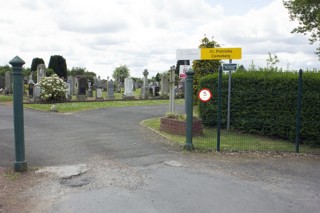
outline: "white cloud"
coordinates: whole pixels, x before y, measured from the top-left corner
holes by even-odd
[[[113,0],[109,1],[97,0],[86,1],[70,0],[61,1],[51,0],[13,0],[3,2],[0,11],[0,43],[1,47],[0,58],[0,64],[5,65],[17,54],[26,61],[26,66],[30,67],[33,58],[38,57],[43,58],[48,65],[50,55],[61,55],[66,58],[68,67],[85,67],[104,78],[111,76],[114,69],[121,64],[126,64],[129,68],[132,76],[141,77],[143,70],[147,68],[151,76],[169,69],[171,65],[175,64],[175,53],[177,48],[197,48],[205,33],[208,37],[214,36],[214,40],[226,47],[243,47],[243,59],[234,62],[247,66],[253,61],[258,66],[265,66],[268,53],[277,54],[280,59],[280,66],[285,67],[289,64],[291,68],[320,68],[317,56],[313,54],[316,47],[308,44],[308,37],[289,33],[297,23],[289,21],[288,13],[282,4],[282,0],[266,1],[248,1],[251,5],[229,1],[207,0]],[[236,7],[229,7],[232,3]]]

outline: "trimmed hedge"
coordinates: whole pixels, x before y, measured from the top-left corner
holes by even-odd
[[[231,116],[230,123],[232,128],[241,131],[294,141],[295,140],[298,87],[298,73],[288,72],[279,72],[263,71],[259,72],[245,71],[239,71],[232,74],[231,111]],[[313,146],[320,147],[320,73],[306,72],[303,76],[301,134],[301,142]],[[205,76],[200,81],[200,88],[208,88],[213,92],[213,97],[210,101],[205,103],[199,102],[199,112],[205,126],[215,126],[217,122],[218,73]],[[222,127],[226,127],[227,123],[227,110],[228,76],[224,74],[222,80]]]

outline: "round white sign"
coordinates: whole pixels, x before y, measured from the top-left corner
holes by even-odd
[[[198,97],[199,95],[199,99],[203,102],[206,102],[210,100],[212,96],[211,91],[209,89],[205,88],[200,91]]]

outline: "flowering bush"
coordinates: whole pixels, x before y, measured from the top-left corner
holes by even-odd
[[[60,101],[65,99],[66,97],[66,89],[67,87],[65,82],[55,74],[49,77],[44,77],[39,83],[41,90],[40,98],[45,101]]]

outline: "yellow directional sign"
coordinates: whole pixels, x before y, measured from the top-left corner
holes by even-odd
[[[218,60],[237,59],[241,59],[242,57],[242,49],[240,48],[201,48],[201,60]]]

